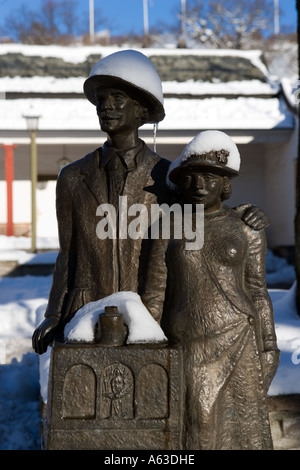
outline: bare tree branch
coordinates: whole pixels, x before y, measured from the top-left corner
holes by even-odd
[[[217,0],[219,1],[210,0],[204,8],[202,1],[194,0],[187,13],[186,25],[188,34],[193,38],[208,46],[215,47],[227,47],[242,48],[248,45],[249,41],[256,35],[260,34],[264,31],[270,30],[272,22],[272,9],[271,0]]]

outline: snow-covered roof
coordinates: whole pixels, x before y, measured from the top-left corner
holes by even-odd
[[[140,49],[141,52],[149,57],[155,57],[158,62],[164,58],[177,57],[226,58],[230,57],[246,60],[259,71],[258,78],[253,79],[221,81],[212,77],[210,81],[192,80],[181,81],[169,80],[162,82],[166,117],[159,125],[160,129],[168,130],[187,129],[253,129],[294,128],[294,117],[280,93],[280,85],[272,81],[262,60],[261,51],[254,50],[248,51],[227,50],[173,49]],[[24,116],[32,106],[41,116],[39,130],[99,130],[99,123],[92,105],[83,96],[83,84],[87,76],[83,76],[59,78],[53,76],[11,77],[0,77],[0,98],[2,97],[0,111],[1,130],[26,130]],[[94,46],[67,47],[59,46],[35,46],[16,44],[0,44],[0,63],[2,55],[19,53],[29,57],[56,57],[68,62],[81,63],[91,57],[99,56],[104,57],[122,48]],[[10,93],[15,94],[11,100]],[[142,129],[148,129],[147,125]]]
[[[124,50],[124,47],[113,47],[94,45],[96,46],[64,46],[50,45],[46,46],[40,45],[12,44],[1,44],[0,49],[0,55],[18,53],[29,56],[52,57],[57,57],[69,62],[77,63],[85,61],[90,56],[96,54],[104,57],[117,51]],[[260,50],[212,49],[192,49],[170,48],[134,48],[147,56],[164,55],[179,55],[216,56],[225,56],[242,57],[248,59],[266,75],[269,73],[261,59],[262,53]]]
[[[190,99],[168,98],[164,102],[166,114],[165,118],[159,125],[159,129],[163,130],[212,129],[265,129],[282,128],[286,129],[294,127],[294,118],[284,101],[276,98],[266,99],[262,98],[240,97],[233,99],[223,98]],[[26,130],[26,123],[23,117],[30,109],[40,116],[39,130],[99,130],[99,124],[94,106],[85,99],[38,99],[1,100],[0,113],[1,130]],[[144,125],[143,129],[152,129],[152,125]]]
[[[273,94],[278,92],[278,85],[270,80],[268,71],[262,59],[262,52],[258,50],[244,51],[230,50],[176,49],[142,49],[141,52],[152,60],[160,75],[164,86],[164,93],[214,94]],[[108,47],[90,46],[73,47],[53,46],[37,46],[17,44],[2,44],[0,48],[0,92],[32,92],[55,93],[59,92],[78,93],[83,93],[83,83],[96,62],[110,54],[125,49]],[[71,65],[81,65],[77,69]]]
[[[209,95],[243,95],[247,96],[266,95],[277,95],[280,86],[276,83],[263,82],[259,80],[251,80],[223,82],[208,82],[189,80],[184,82],[168,81],[162,83],[163,91],[164,95],[194,95],[198,96]],[[83,94],[83,84],[86,77],[72,77],[68,78],[44,77],[37,76],[33,77],[17,77],[0,77],[0,92],[5,93],[43,93],[47,94],[52,93],[68,93]]]

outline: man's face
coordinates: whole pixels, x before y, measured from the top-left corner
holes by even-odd
[[[97,93],[97,112],[101,129],[108,134],[122,133],[124,132],[129,133],[137,130],[140,124],[140,117],[142,108],[137,101],[128,96],[125,92],[117,89],[109,88],[102,88]]]

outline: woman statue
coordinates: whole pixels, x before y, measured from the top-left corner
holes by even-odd
[[[159,319],[162,308],[161,325],[170,342],[178,342],[182,350],[183,366],[183,449],[191,450],[204,449],[272,449],[266,397],[269,386],[278,366],[279,360],[271,301],[266,288],[265,271],[266,239],[264,231],[255,231],[244,223],[237,212],[222,203],[231,195],[230,179],[239,174],[240,158],[238,149],[230,137],[219,131],[206,131],[197,135],[185,149],[179,159],[171,164],[167,179],[168,183],[177,189],[182,203],[192,204],[196,210],[197,204],[204,204],[204,243],[202,248],[197,250],[186,250],[186,239],[157,240],[152,250],[146,291],[143,299],[155,318]],[[167,283],[163,281],[167,273]]]

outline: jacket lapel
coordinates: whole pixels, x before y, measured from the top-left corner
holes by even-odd
[[[103,203],[108,201],[106,174],[104,168],[100,169],[99,162],[99,157],[101,149],[97,149],[86,156],[83,160],[81,167],[81,173],[84,177],[83,176],[83,180],[89,190],[91,191],[99,205]]]
[[[134,203],[138,203],[143,204],[147,193],[144,190],[148,183],[151,178],[151,169],[153,165],[153,161],[151,155],[147,155],[147,148],[145,143],[136,158],[137,166],[135,170],[128,173],[124,187],[123,196],[127,196],[128,207]]]

